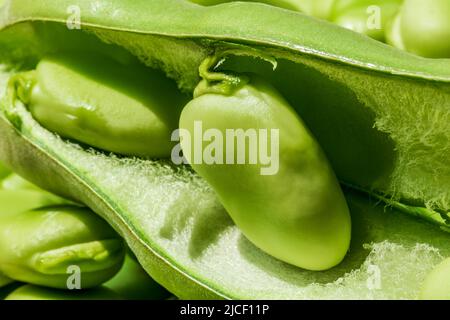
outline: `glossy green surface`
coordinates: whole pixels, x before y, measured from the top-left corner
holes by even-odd
[[[0,162],[0,181],[6,177],[10,174],[10,170],[9,169],[5,167],[5,165]]]
[[[450,58],[450,1],[446,0],[431,0],[427,1],[417,0],[405,0],[403,5],[396,18],[396,20],[391,26],[391,30],[388,31],[389,35],[388,39],[390,43],[400,48],[421,56],[432,58]]]
[[[33,209],[53,205],[58,205],[67,203],[67,201],[57,196],[51,194],[47,192],[32,190],[10,190],[0,189],[0,216],[14,215]]]
[[[105,56],[68,55],[43,59],[38,65],[35,73],[30,76],[30,83],[23,84],[24,88],[21,98],[27,101],[32,114],[43,126],[66,138],[70,138],[104,150],[121,154],[145,157],[169,157],[173,144],[170,139],[170,135],[177,126],[177,120],[185,99],[173,83],[159,73],[147,71],[134,65],[123,65]]]
[[[385,29],[394,16],[398,11],[403,1],[404,0],[307,0],[244,0],[244,2],[257,2],[304,13],[317,18],[327,20],[347,29],[363,34],[380,41],[385,41]],[[210,6],[225,3],[236,2],[236,0],[189,0],[189,1],[206,6]]]
[[[113,276],[120,268],[123,261],[124,249],[123,242],[106,223],[87,209],[65,206],[56,206],[43,208],[10,215],[1,215],[0,220],[0,272],[12,279],[24,282],[56,288],[68,288],[72,274],[78,277],[80,288],[88,288],[99,285]],[[78,268],[78,275],[70,270],[74,265]]]
[[[11,279],[0,273],[0,288],[3,288],[9,285],[15,281]]]
[[[328,271],[319,272],[302,270],[281,262],[260,251],[245,238],[229,217],[208,184],[187,168],[174,168],[165,161],[152,161],[121,159],[84,151],[72,145],[65,143],[41,127],[31,118],[25,115],[25,109],[18,107],[24,121],[20,133],[7,121],[0,122],[0,132],[6,139],[0,140],[2,150],[11,150],[7,154],[3,153],[3,159],[14,159],[15,169],[34,182],[86,204],[103,217],[124,237],[141,264],[154,279],[180,298],[293,299],[388,299],[417,298],[424,278],[449,252],[449,235],[432,226],[382,206],[376,206],[364,196],[346,193],[352,217],[353,238],[349,253],[340,265]],[[382,290],[373,290],[366,285],[373,277],[372,265],[378,265],[382,280]],[[51,173],[54,178],[47,180],[41,179]]]
[[[450,61],[415,57],[330,24],[309,18],[301,14],[256,3],[234,3],[205,7],[182,1],[147,2],[105,1],[95,14],[83,0],[78,3],[83,12],[83,31],[69,30],[65,27],[66,13],[60,10],[67,3],[61,2],[54,6],[50,0],[45,10],[34,3],[19,0],[12,5],[4,21],[15,25],[0,32],[1,60],[28,65],[49,53],[84,50],[107,53],[119,60],[130,61],[127,51],[135,55],[147,65],[161,69],[171,78],[175,79],[182,90],[192,92],[199,80],[197,69],[208,52],[234,48],[236,56],[230,55],[226,61],[233,61],[232,72],[250,71],[257,73],[272,83],[295,109],[321,145],[340,181],[346,184],[387,199],[425,208],[437,224],[446,225],[450,208],[450,163],[445,154],[449,150],[450,96]],[[241,55],[259,56],[264,54],[276,60],[278,67],[274,70],[264,65],[257,59],[246,58]],[[251,12],[238,27],[230,22],[240,17],[243,10]],[[277,28],[270,28],[270,21],[281,21]],[[13,24],[18,21],[28,21],[32,15],[34,23]],[[116,19],[110,20],[109,12],[114,12]],[[96,36],[108,44],[99,42]],[[58,23],[43,22],[51,20]]]
[[[448,21],[450,21],[450,3],[446,0],[432,0],[428,1],[416,0],[313,0],[248,0],[245,2],[257,2],[304,13],[322,19],[327,20],[347,29],[366,35],[379,41],[386,42],[398,48],[424,57],[435,58],[450,58],[449,44],[450,28]],[[225,3],[236,2],[236,0],[188,0],[206,6],[210,6]]]
[[[13,173],[7,176],[1,181],[0,182],[0,189],[7,190],[25,190],[36,191],[40,191],[44,192],[44,191],[28,181],[24,179],[18,175]]]
[[[157,60],[167,53],[164,49],[142,52],[146,42],[134,46],[132,38],[127,39],[119,35],[120,31],[144,35],[158,35],[186,39],[201,39],[220,40],[266,46],[274,46],[285,50],[302,53],[367,69],[393,74],[401,74],[414,77],[450,81],[450,69],[447,61],[426,60],[418,58],[357,34],[327,23],[318,23],[317,19],[308,17],[300,13],[288,11],[257,3],[230,3],[209,7],[202,7],[183,0],[150,1],[144,0],[104,0],[98,7],[92,6],[90,0],[79,0],[75,3],[83,14],[82,25],[94,30],[113,43],[122,42],[124,46],[129,45],[128,49],[136,50],[142,58],[152,64],[151,57]],[[3,15],[0,24],[2,28],[16,24],[21,21],[54,21],[65,25],[67,21],[67,8],[75,4],[70,0],[49,0],[37,3],[32,0],[15,0],[9,1],[8,14]],[[178,52],[171,52],[172,56],[182,56],[180,63],[193,58],[189,49],[181,45]],[[38,44],[27,54],[36,54],[42,44]],[[16,42],[8,39],[3,45],[18,46]],[[173,69],[163,61],[165,70],[175,72],[180,70]],[[50,44],[47,50],[55,50],[55,44]],[[32,37],[37,30],[27,30]],[[111,38],[108,36],[109,31],[116,35]],[[242,19],[242,12],[246,12],[246,19]],[[15,54],[22,54],[19,49]],[[273,21],[277,21],[274,29]],[[2,55],[9,56],[6,51]],[[240,23],[234,23],[239,18]]]
[[[16,289],[7,296],[5,300],[118,300],[122,298],[111,290],[104,287],[101,287],[93,289],[80,291],[74,290],[73,291],[52,289],[48,288],[31,285],[25,285]]]
[[[108,288],[115,292],[123,298],[130,300],[160,300],[169,297],[170,295],[166,290],[153,280],[139,264],[135,258],[127,254],[123,265],[119,272],[110,280],[105,283],[104,287]]]
[[[198,83],[198,66],[210,52],[239,45],[241,55],[256,53],[272,56],[279,63],[276,70],[259,66],[257,59],[229,56],[230,69],[240,72],[254,69],[281,92],[301,116],[323,148],[340,180],[367,190],[374,190],[398,200],[411,199],[412,203],[440,210],[444,226],[449,206],[447,188],[449,182],[448,135],[450,65],[448,60],[422,59],[399,51],[367,38],[297,13],[253,3],[220,5],[206,8],[180,1],[103,1],[94,9],[89,1],[76,1],[83,13],[82,31],[66,30],[67,8],[73,1],[17,1],[2,13],[3,24],[11,27],[0,31],[0,60],[32,69],[39,57],[67,46],[115,52],[118,47],[102,44],[96,37],[119,46],[137,56],[149,66],[161,69],[185,91],[191,92]],[[372,205],[365,197],[347,195],[354,223],[354,235],[350,253],[338,267],[325,272],[309,272],[282,263],[261,252],[245,239],[229,218],[208,184],[185,168],[174,168],[166,162],[116,158],[85,151],[64,143],[38,125],[19,104],[0,120],[0,157],[18,172],[41,186],[90,206],[123,235],[145,269],[160,283],[182,298],[286,298],[311,299],[330,298],[353,299],[359,298],[384,299],[416,298],[426,274],[448,254],[448,234],[396,212]],[[380,290],[369,290],[367,283],[371,278],[370,264],[379,266],[383,282]]]
[[[427,277],[425,281],[420,295],[421,299],[430,300],[450,300],[450,258],[447,258],[434,269]]]
[[[380,41],[385,41],[385,31],[386,27],[393,17],[398,11],[403,1],[404,0],[380,0],[376,1],[370,0],[336,0],[334,4],[329,20],[334,23],[345,28],[364,34]]]
[[[204,81],[199,85],[195,99],[188,103],[182,112],[180,119],[180,128],[190,133],[191,139],[182,139],[181,144],[184,154],[195,171],[208,182],[217,193],[222,204],[245,236],[258,247],[272,256],[299,267],[311,270],[324,270],[333,267],[342,261],[349,247],[351,226],[348,208],[337,180],[324,154],[315,140],[291,107],[275,89],[260,79],[252,78],[249,83],[235,90],[229,95],[213,92]],[[233,136],[228,139],[227,130],[244,130],[241,134],[250,134],[243,139],[249,139],[241,151],[238,143],[239,137]],[[262,150],[262,144],[272,157],[272,164],[265,163],[260,154]],[[204,137],[208,131],[215,130],[213,135],[198,148],[195,141]],[[259,147],[251,148],[251,130],[257,130],[254,134],[255,143],[259,143]],[[212,164],[205,158],[200,163],[198,157],[210,155],[214,155]],[[243,156],[244,164],[236,164],[239,151]],[[203,132],[199,133],[196,124],[201,123]],[[222,147],[218,145],[220,137],[225,137]],[[249,163],[251,158],[256,159],[254,164]],[[230,155],[234,164],[228,163]],[[265,135],[260,133],[265,130]]]
[[[0,181],[0,216],[13,215],[37,208],[56,205],[68,204],[72,202],[45,191],[14,173],[11,173]]]

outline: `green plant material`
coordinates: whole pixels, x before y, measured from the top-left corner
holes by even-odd
[[[376,1],[370,0],[339,0],[334,1],[334,5],[330,15],[329,20],[334,23],[345,28],[361,33],[380,41],[386,41],[385,36],[385,31],[386,27],[398,11],[403,1],[404,0],[380,0]]]
[[[417,0],[405,0],[403,5],[397,16],[387,32],[388,42],[397,47],[421,56],[433,58],[450,58],[450,19],[450,2],[447,0],[431,0],[427,1]]]
[[[295,11],[303,12],[303,13],[323,19],[329,19],[332,13],[333,8],[335,4],[336,0],[239,0],[242,2],[252,2],[268,4],[274,6]],[[210,6],[232,2],[236,2],[238,0],[187,0],[189,1],[198,4],[206,6]]]
[[[385,29],[399,9],[404,0],[308,0],[243,0],[247,2],[256,2],[263,3],[282,8],[301,12],[317,18],[327,20],[347,29],[363,34],[380,41],[385,41]],[[189,1],[206,6],[215,5],[232,2],[236,2],[236,0],[189,0]]]
[[[311,15],[326,15],[325,6],[326,4],[334,2],[336,0],[241,0],[241,2],[252,2],[268,4],[274,6],[286,9],[303,12],[307,13]],[[210,6],[232,2],[236,2],[236,0],[187,0],[187,1],[201,5],[206,6]]]
[[[12,279],[24,282],[56,288],[67,288],[72,285],[76,288],[88,288],[96,286],[110,279],[120,268],[123,261],[124,251],[124,246],[122,241],[106,223],[87,209],[68,206],[57,206],[36,209],[13,215],[1,215],[0,220],[0,272]],[[73,265],[78,268],[72,270]]]
[[[281,260],[309,270],[325,270],[335,266],[342,261],[350,245],[351,223],[347,205],[337,180],[320,147],[290,106],[276,90],[262,80],[254,77],[234,90],[229,89],[219,93],[217,81],[211,86],[207,76],[195,90],[195,99],[188,103],[181,113],[180,128],[187,131],[190,137],[182,137],[181,144],[184,154],[195,171],[213,187],[225,208],[245,236],[260,249]],[[243,139],[250,139],[243,150],[239,150],[242,143],[237,136],[228,137],[227,130],[242,130]],[[273,163],[264,163],[259,154],[263,144]],[[216,134],[198,146],[195,140],[202,139],[208,130]],[[244,163],[238,164],[236,152],[242,152]],[[222,147],[218,145],[220,136],[225,140]],[[202,126],[202,132],[198,133],[198,123]],[[266,129],[265,140],[260,133]],[[223,80],[222,86],[232,86]],[[251,130],[256,130],[252,141]],[[212,159],[198,160],[204,156]],[[249,163],[253,157],[254,164]],[[246,183],[235,183],[240,180]],[[255,142],[255,148],[250,147]]]
[[[177,121],[185,99],[173,83],[157,72],[150,72],[136,66],[122,65],[107,57],[78,54],[46,58],[40,61],[35,72],[20,74],[13,80],[21,99],[28,103],[31,113],[42,125],[66,138],[70,138],[101,149],[122,154],[146,157],[168,157],[174,144],[170,138],[172,132],[177,126]]]
[[[158,300],[167,298],[170,294],[162,287],[152,279],[140,265],[137,260],[128,253],[125,258],[124,264],[119,272],[110,280],[104,284],[104,287],[108,288],[120,295],[122,297],[129,300]]]
[[[13,173],[2,180],[0,180],[0,217],[11,215],[15,215],[30,210],[43,207],[55,205],[72,204],[74,203],[70,201],[45,191],[39,188],[30,182]]]
[[[446,256],[450,254],[448,243],[450,236],[434,227],[383,206],[376,206],[362,195],[346,193],[352,216],[353,237],[349,253],[341,264],[331,270],[322,272],[308,271],[286,264],[265,254],[250,243],[233,223],[207,183],[186,167],[174,168],[168,162],[121,158],[85,151],[74,145],[68,144],[44,129],[28,114],[25,108],[18,105],[17,111],[23,115],[22,130],[20,134],[6,121],[1,122],[2,143],[8,142],[15,146],[14,151],[16,155],[15,168],[36,181],[50,170],[54,176],[63,179],[51,179],[46,186],[49,190],[57,190],[79,200],[107,219],[126,240],[144,268],[157,282],[182,299],[228,298],[247,299],[271,298],[276,299],[329,299],[333,298],[350,299],[416,299],[425,276]],[[371,265],[376,265],[381,275],[381,289],[373,290],[366,285],[374,277]]]
[[[51,194],[47,192],[31,190],[4,190],[0,189],[0,217],[11,215],[15,215],[33,209],[47,206],[67,204],[68,201],[55,195]]]
[[[156,1],[106,0],[94,9],[91,1],[75,1],[82,13],[81,30],[67,30],[67,9],[74,1],[48,0],[44,3],[27,0],[15,0],[1,16],[0,59],[11,66],[33,69],[41,57],[67,50],[67,46],[104,52],[115,52],[120,47],[136,56],[147,65],[161,69],[186,92],[192,92],[199,82],[198,67],[208,54],[232,48],[237,50],[218,67],[225,71],[255,72],[273,85],[298,112],[325,152],[340,181],[371,193],[380,195],[408,206],[420,207],[446,217],[450,207],[448,143],[450,66],[448,61],[418,58],[341,28],[300,14],[253,3],[237,3],[206,7],[175,0]],[[159,283],[181,298],[294,298],[388,299],[417,298],[426,274],[448,254],[449,235],[427,224],[383,207],[376,207],[364,197],[347,194],[353,225],[353,237],[349,254],[339,266],[324,272],[311,272],[285,264],[263,253],[246,240],[233,224],[208,184],[186,167],[174,168],[169,162],[122,158],[96,153],[62,141],[40,126],[18,100],[14,107],[4,102],[0,123],[0,158],[20,174],[43,188],[86,204],[103,217],[123,236],[147,272]],[[373,275],[373,265],[377,266],[381,274],[381,289],[373,290],[366,287]],[[259,60],[254,57],[270,57],[278,63],[276,71]],[[6,85],[8,74],[1,81]]]
[[[4,300],[9,294],[22,285],[24,285],[19,282],[13,282],[1,287],[0,288],[0,300]]]
[[[347,29],[366,35],[379,41],[386,42],[400,49],[422,56],[432,58],[450,58],[450,47],[448,39],[450,38],[450,3],[446,0],[432,0],[428,1],[416,0],[307,0],[246,0],[250,2],[259,2],[286,9],[302,12],[318,18],[327,20]],[[189,0],[192,2],[207,6],[233,2],[237,0]]]
[[[48,54],[86,48],[100,52],[117,52],[126,56],[120,49],[128,50],[147,65],[160,68],[171,78],[175,79],[182,90],[192,92],[199,80],[197,68],[209,52],[235,48],[235,54],[229,56],[222,67],[237,72],[251,71],[257,73],[274,86],[298,112],[321,146],[341,182],[373,194],[402,203],[425,208],[432,214],[441,214],[447,222],[447,213],[450,209],[450,159],[445,156],[449,150],[450,96],[450,64],[448,60],[422,59],[399,51],[329,24],[284,10],[278,10],[256,3],[237,3],[208,7],[172,0],[155,3],[108,0],[103,3],[104,8],[118,15],[111,21],[110,15],[93,12],[87,1],[77,2],[83,12],[81,31],[66,29],[67,12],[61,8],[74,4],[48,0],[47,11],[27,0],[13,1],[3,21],[4,28],[0,34],[0,60],[22,65],[21,60],[31,63]],[[272,56],[277,62],[277,69],[273,71],[259,60],[247,56]],[[226,23],[238,19],[244,11],[254,12],[238,25]],[[284,21],[275,29],[269,25],[272,21]],[[217,18],[213,21],[209,20],[210,15]],[[102,44],[98,38],[110,44]],[[50,180],[50,175],[41,180]]]
[[[2,288],[9,285],[15,281],[11,279],[0,273],[0,288]]]
[[[0,181],[6,177],[11,173],[9,169],[5,167],[5,165],[0,162]]]
[[[420,295],[421,299],[430,300],[450,300],[450,258],[447,258],[434,269],[427,277],[424,284]]]
[[[12,292],[7,296],[5,300],[118,300],[122,298],[111,290],[107,288],[103,287],[87,290],[62,290],[46,288],[32,285],[23,285]]]
[[[19,175],[13,173],[3,179],[3,181],[0,181],[0,189],[7,190],[24,190],[39,191],[44,192],[44,191],[28,181],[19,176]]]

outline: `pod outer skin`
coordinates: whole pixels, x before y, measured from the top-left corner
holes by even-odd
[[[206,179],[217,193],[223,205],[246,237],[263,250],[281,260],[309,270],[323,270],[331,268],[341,262],[349,248],[351,229],[350,214],[338,182],[325,156],[311,134],[285,100],[270,86],[256,78],[230,96],[208,93],[199,96],[187,104],[180,117],[180,127],[190,132],[192,139],[196,139],[195,134],[194,122],[201,120],[204,132],[209,129],[218,130],[225,136],[227,129],[254,129],[279,130],[279,172],[273,175],[261,175],[262,163],[255,165],[201,164],[195,163],[195,145],[182,138],[181,145],[184,152],[190,154],[190,164],[199,175]],[[227,149],[222,153],[225,161]],[[203,143],[203,151],[208,143]]]
[[[93,6],[91,0],[79,0],[75,3],[83,13],[82,28],[92,26],[110,30],[152,35],[162,35],[175,38],[206,39],[223,41],[232,40],[239,43],[247,43],[269,47],[273,46],[318,57],[384,73],[450,82],[450,69],[447,62],[430,59],[422,59],[379,42],[329,23],[318,24],[316,18],[308,17],[301,13],[273,7],[258,3],[239,3],[235,2],[209,7],[204,7],[187,1],[173,0],[158,1],[136,0],[103,0],[100,8]],[[62,23],[66,28],[67,18],[67,9],[73,4],[74,0],[45,0],[45,6],[32,0],[8,0],[3,8],[9,9],[0,19],[0,28],[5,29],[10,26],[23,21],[52,21]],[[242,12],[247,12],[245,19],[235,23],[236,19],[242,17]],[[186,58],[191,58],[190,53],[186,53]],[[277,24],[274,29],[274,20]]]

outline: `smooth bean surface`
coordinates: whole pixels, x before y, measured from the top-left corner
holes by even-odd
[[[28,283],[63,289],[68,288],[71,274],[78,278],[73,278],[75,285],[84,288],[88,288],[99,285],[112,277],[121,267],[124,256],[124,245],[122,241],[106,222],[87,209],[70,206],[56,206],[32,210],[12,215],[0,215],[0,272],[12,279]],[[70,266],[78,266],[77,270],[69,271]]]
[[[309,131],[290,106],[277,91],[261,79],[255,77],[247,84],[237,89],[229,95],[216,92],[211,89],[205,80],[197,86],[195,99],[188,103],[181,114],[180,127],[188,132],[194,137],[196,133],[195,123],[201,122],[204,130],[211,129],[225,137],[228,130],[279,130],[279,171],[273,175],[261,175],[261,169],[265,167],[260,157],[256,164],[225,164],[228,158],[236,158],[235,150],[239,149],[234,139],[231,143],[236,146],[233,150],[227,148],[219,157],[223,164],[196,163],[196,147],[185,139],[181,138],[181,146],[191,165],[197,173],[208,181],[217,193],[222,203],[234,221],[247,238],[264,251],[281,260],[306,269],[315,270],[323,270],[331,268],[341,262],[349,248],[351,231],[349,210],[337,180],[325,156]],[[246,143],[245,154],[248,160],[253,151]],[[205,142],[201,147],[202,152],[212,146]],[[267,139],[269,151],[273,136]]]
[[[2,158],[20,172],[52,190],[58,190],[93,207],[120,230],[148,271],[182,298],[200,298],[221,296],[227,298],[295,298],[300,299],[323,298],[414,298],[421,281],[416,281],[437,255],[437,248],[447,256],[446,238],[426,224],[414,223],[388,209],[383,215],[383,206],[372,215],[363,208],[372,208],[375,203],[353,205],[354,221],[359,217],[368,220],[356,225],[360,233],[344,263],[328,272],[320,273],[301,270],[277,261],[251,245],[232,223],[206,183],[184,167],[171,171],[164,162],[132,161],[95,155],[58,139],[36,124],[19,103],[0,119]],[[290,103],[297,106],[303,100],[312,117],[323,125],[318,128],[306,117],[302,117],[315,135],[323,129],[338,136],[350,126],[350,133],[357,137],[364,136],[364,130],[350,124],[368,120],[368,127],[390,133],[399,156],[395,163],[414,170],[392,170],[392,177],[413,177],[399,181],[383,180],[376,167],[362,167],[367,171],[374,171],[377,184],[364,185],[353,183],[358,188],[363,186],[399,201],[405,193],[412,196],[419,204],[427,203],[440,209],[448,207],[445,189],[446,161],[442,157],[446,149],[444,121],[437,122],[445,115],[448,69],[445,62],[417,58],[353,33],[302,15],[261,5],[242,3],[205,8],[177,0],[154,1],[104,0],[100,11],[88,1],[76,1],[83,13],[81,33],[100,37],[101,41],[122,45],[151,65],[161,66],[172,77],[179,77],[178,82],[190,91],[198,83],[196,68],[203,55],[216,50],[217,46],[242,45],[247,55],[259,49],[279,60],[278,76],[286,83],[297,84],[297,95],[282,91]],[[66,5],[73,5],[73,0],[45,0],[45,4],[30,0],[14,0],[2,16],[9,27],[1,31],[2,55],[11,56],[20,63],[22,59],[14,54],[27,52],[25,43],[40,44],[24,36],[19,42],[14,35],[25,25],[34,31],[66,30],[66,36],[78,33],[66,29]],[[362,259],[368,255],[370,265],[375,264],[383,270],[383,290],[369,290],[366,285],[367,275]],[[337,149],[347,144],[349,148],[341,151],[344,162],[358,144],[354,144],[350,136],[344,135],[341,143],[333,143]],[[416,252],[408,252],[419,241],[427,244],[428,250],[418,260]],[[384,158],[388,154],[369,141],[366,147]],[[415,157],[414,150],[423,155],[422,141],[427,143],[425,158]],[[340,114],[351,123],[336,123],[334,115]],[[57,50],[61,37],[47,43]],[[393,127],[400,119],[410,124],[402,127]],[[57,179],[47,179],[50,165]],[[343,88],[330,87],[327,83],[331,79]],[[373,249],[362,248],[363,243],[374,243]],[[30,55],[41,53],[34,45]],[[401,189],[405,186],[418,185],[417,189]],[[283,58],[293,62],[283,67]],[[357,103],[339,97],[353,97]],[[321,142],[326,152],[329,145]],[[280,91],[284,87],[274,82]],[[315,75],[306,69],[318,71]],[[336,113],[327,113],[332,108]]]
[[[388,42],[397,47],[421,56],[432,58],[450,58],[450,1],[446,0],[430,0],[426,1],[420,0],[405,0],[404,4],[387,31]]]
[[[19,214],[25,211],[31,210],[36,208],[54,205],[68,204],[68,201],[52,194],[46,192],[34,190],[10,190],[0,189],[0,218],[6,216]]]
[[[170,80],[155,71],[133,65],[123,65],[107,57],[93,56],[60,55],[43,59],[38,65],[36,71],[30,75],[32,83],[29,90],[22,95],[35,119],[48,129],[60,135],[100,149],[121,154],[148,157],[168,157],[173,144],[170,139],[171,132],[176,128],[179,114],[184,103],[184,97]]]
[[[122,298],[109,288],[102,287],[88,290],[75,290],[71,291],[67,290],[60,290],[31,285],[25,285],[18,288],[8,295],[4,300],[118,300]]]
[[[11,173],[9,169],[8,168],[7,169],[5,165],[0,162],[0,181]]]
[[[105,283],[104,287],[108,288],[120,295],[122,297],[129,300],[157,300],[166,298],[171,295],[151,278],[140,265],[138,261],[128,253],[125,258],[124,264],[119,272],[110,280]]]
[[[19,176],[19,175],[13,173],[6,177],[1,181],[0,182],[0,189],[7,190],[32,190],[44,192],[43,190],[39,188],[35,185]]]
[[[447,258],[434,269],[427,277],[424,284],[420,295],[421,299],[430,300],[450,300],[450,258]]]

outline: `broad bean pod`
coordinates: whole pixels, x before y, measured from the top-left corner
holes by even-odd
[[[298,13],[257,3],[235,3],[204,7],[180,0],[151,1],[102,1],[100,7],[92,8],[89,1],[75,1],[82,14],[80,29],[67,30],[67,8],[74,0],[45,1],[45,6],[32,1],[16,0],[1,15],[0,60],[27,72],[35,70],[41,58],[70,51],[100,54],[126,52],[140,59],[142,68],[159,68],[185,92],[192,94],[200,81],[198,67],[209,55],[233,50],[214,70],[230,75],[251,72],[261,77],[279,92],[304,122],[322,149],[340,182],[365,195],[344,190],[352,217],[353,238],[349,253],[341,264],[325,272],[315,272],[294,267],[268,255],[249,242],[232,220],[209,183],[184,166],[176,167],[165,159],[152,161],[89,150],[80,145],[61,140],[31,117],[26,99],[22,101],[16,87],[10,86],[7,97],[19,97],[14,103],[6,98],[2,102],[0,122],[0,157],[9,166],[23,176],[42,187],[86,205],[107,220],[127,242],[148,273],[180,298],[361,298],[415,298],[424,280],[420,275],[434,267],[448,252],[448,235],[438,228],[448,228],[448,179],[450,167],[445,155],[447,150],[450,67],[447,60],[425,59],[408,54],[339,27]],[[373,291],[366,287],[369,265],[378,265],[385,280],[382,290]],[[402,214],[391,208],[376,207],[366,195],[380,199],[403,212],[433,221],[437,228]],[[429,245],[425,251],[414,250],[418,240]]]

